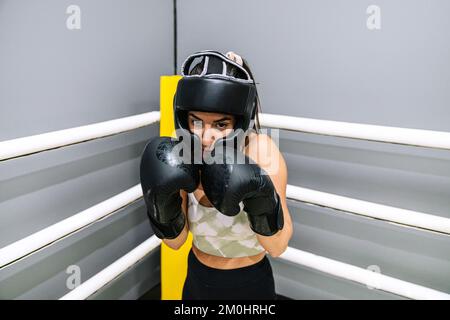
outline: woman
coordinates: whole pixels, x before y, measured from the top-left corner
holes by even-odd
[[[254,232],[250,226],[246,212],[242,210],[235,216],[224,215],[216,209],[205,194],[201,181],[194,192],[179,191],[182,198],[182,209],[187,221],[182,232],[174,239],[164,239],[165,244],[174,249],[180,248],[187,239],[189,230],[193,233],[193,243],[188,259],[188,271],[183,290],[183,299],[276,299],[272,268],[265,252],[276,258],[284,252],[292,235],[292,223],[286,201],[287,169],[283,157],[269,136],[252,132],[247,136],[243,149],[243,153],[267,172],[280,198],[284,223],[283,228],[269,237]],[[200,111],[187,111],[188,130],[200,139],[203,151],[211,149],[218,140],[228,137],[235,127],[239,117],[228,113],[216,113]],[[244,59],[232,52],[227,52],[226,57],[246,70],[255,84],[250,68]],[[188,76],[204,74],[205,59],[188,71]],[[259,100],[256,92],[256,106],[252,119],[258,119]],[[227,68],[227,75],[239,74],[239,68]],[[253,128],[258,130],[260,125],[256,122]]]

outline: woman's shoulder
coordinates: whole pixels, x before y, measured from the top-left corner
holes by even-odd
[[[283,167],[285,162],[283,157],[278,147],[278,141],[274,141],[269,135],[265,134],[261,134],[251,133],[249,136],[249,142],[245,150],[245,154],[257,164],[262,168],[266,170],[270,174],[275,174],[279,173],[280,165]]]
[[[264,159],[271,158],[281,155],[278,146],[278,141],[274,141],[269,135],[265,134],[257,134],[252,132],[249,136],[248,144],[245,149],[245,154],[253,159],[253,156]]]
[[[248,147],[253,144],[264,145],[269,145],[274,143],[273,139],[268,135],[263,133],[259,133],[251,132],[248,137],[249,137],[249,143],[247,147]]]

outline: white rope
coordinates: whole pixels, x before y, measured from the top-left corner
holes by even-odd
[[[155,236],[152,236],[137,247],[86,281],[67,294],[60,298],[60,300],[81,300],[86,299],[105,286],[109,283],[113,281],[123,273],[137,263],[156,248],[161,242],[161,240]]]
[[[261,113],[259,117],[263,126],[310,133],[375,141],[444,149],[450,149],[450,133],[446,132],[403,128],[323,120]],[[154,111],[148,113],[67,129],[20,138],[0,142],[0,161],[6,160],[35,153],[83,142],[132,130],[157,122],[160,118],[160,112]]]
[[[450,132],[435,131],[394,127],[333,121],[313,119],[289,116],[269,114],[260,114],[259,117],[262,126],[302,132],[342,137],[401,144],[416,146],[445,149],[450,150]]]
[[[14,263],[68,236],[85,228],[94,223],[107,217],[111,214],[133,202],[140,199],[142,195],[141,185],[139,184],[133,187],[83,211],[24,238],[0,249],[0,269],[12,263]]]
[[[305,266],[324,273],[360,283],[377,290],[381,290],[412,299],[417,299],[450,300],[450,294],[442,292],[412,283],[381,274],[349,264],[324,257],[290,247],[280,256],[281,259]],[[109,266],[98,273],[59,299],[64,300],[79,300],[86,299],[114,280],[131,267],[137,263],[162,242],[155,236],[152,237]]]
[[[151,112],[123,118],[88,125],[51,132],[0,142],[0,161],[10,159],[35,153],[83,142],[116,134],[136,129],[160,121],[160,111]]]
[[[316,255],[308,252],[289,247],[279,258],[301,265],[332,275],[366,285],[377,290],[381,290],[412,299],[425,300],[450,300],[450,294],[442,292],[415,284],[394,278],[359,267]]]
[[[0,269],[56,242],[106,217],[115,211],[142,197],[142,190],[139,184],[113,197],[68,218],[9,245],[0,249]],[[396,223],[405,226],[409,226],[442,233],[450,234],[450,219],[413,211],[388,206],[360,200],[345,197],[310,189],[288,185],[287,190],[287,197],[291,199],[322,206]]]
[[[351,198],[300,187],[288,185],[286,193],[288,198],[300,201],[322,206],[344,211],[369,217],[379,219],[404,225],[447,234],[450,235],[450,219],[429,214],[394,207]]]
[[[260,119],[263,126],[325,135],[444,149],[450,149],[450,133],[444,132],[371,125],[312,119],[268,114],[261,114]],[[0,142],[0,161],[18,157],[132,130],[159,121],[160,113],[156,111],[139,115],[73,128]],[[0,249],[0,268],[7,266],[108,216],[119,209],[142,197],[141,185],[137,185],[132,188],[73,216]],[[450,219],[331,194],[294,186],[288,186],[287,194],[289,198],[388,221],[414,227],[450,234]],[[431,289],[369,271],[364,269],[295,249],[289,248],[281,257],[286,260],[298,263],[327,273],[375,287],[379,289],[415,299],[450,299],[450,295]],[[159,244],[160,240],[154,236],[70,293],[62,298],[86,298],[119,275]]]

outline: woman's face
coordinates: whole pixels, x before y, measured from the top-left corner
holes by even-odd
[[[234,127],[235,123],[235,116],[221,113],[216,113],[193,111],[188,112],[188,118],[189,128],[191,132],[197,135],[201,138],[202,144],[202,149],[207,150],[212,147],[215,141],[231,133]]]

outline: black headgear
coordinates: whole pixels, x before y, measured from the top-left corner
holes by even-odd
[[[227,141],[234,138],[238,134],[237,129],[242,129],[245,133],[254,123],[256,104],[256,86],[254,81],[250,76],[246,69],[237,63],[218,52],[210,50],[206,50],[190,55],[184,62],[181,69],[182,79],[179,80],[174,100],[174,108],[175,128],[189,131],[188,117],[187,115],[189,111],[198,111],[230,114],[236,116],[235,132],[223,138]],[[190,74],[195,67],[197,70],[198,74]]]

